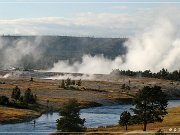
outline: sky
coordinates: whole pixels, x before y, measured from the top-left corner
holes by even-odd
[[[152,23],[157,14],[162,13],[168,9],[180,9],[180,1],[176,0],[160,0],[158,1],[148,0],[108,0],[47,0],[0,0],[0,35],[54,35],[77,36],[84,36],[107,37],[129,37],[141,30],[150,23]]]

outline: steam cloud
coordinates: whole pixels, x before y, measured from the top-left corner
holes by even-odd
[[[43,51],[40,48],[41,37],[36,37],[35,39],[31,39],[21,38],[13,41],[9,39],[8,40],[0,38],[0,54],[1,60],[0,62],[2,66],[3,64],[3,68],[15,67],[24,66],[20,64],[23,62],[21,61],[26,58],[26,61],[28,56],[31,62],[34,62],[40,59],[42,55]]]
[[[57,71],[61,72],[78,73],[82,73],[93,74],[95,73],[104,74],[108,73],[112,71],[112,69],[117,68],[122,64],[122,58],[120,57],[116,57],[116,59],[112,61],[112,60],[104,58],[104,56],[103,55],[95,56],[94,57],[89,55],[84,55],[82,59],[82,62],[76,62],[71,65],[70,66],[69,61],[60,61],[54,64],[54,67],[49,71],[53,72],[57,72]]]
[[[144,28],[140,30],[124,44],[127,48],[127,54],[124,56],[117,56],[114,60],[106,59],[103,55],[91,56],[86,54],[82,58],[81,62],[77,61],[72,64],[70,64],[68,60],[64,61],[59,61],[55,63],[53,68],[48,70],[54,72],[62,72],[85,73],[92,74],[97,73],[108,74],[114,69],[119,69],[128,70],[126,69],[135,70],[147,70],[149,69],[154,72],[158,71],[163,68],[166,68],[171,71],[179,69],[180,67],[180,34],[179,30],[180,26],[180,15],[178,10],[173,8],[168,9],[159,11],[159,12],[156,11],[150,14],[147,14],[146,18],[149,18],[149,22],[145,22],[148,24]],[[41,38],[37,37],[35,40],[31,41],[23,39],[16,41],[10,46],[5,46],[11,41],[5,41],[0,39],[0,51],[1,63],[3,63],[4,67],[16,66],[21,62],[23,58],[27,56],[31,56],[32,60],[36,61],[42,57],[43,52],[40,46]],[[142,22],[138,22],[141,24]]]
[[[102,56],[96,56],[84,55],[81,62],[75,62],[74,64],[70,65],[68,61],[60,61],[54,64],[54,67],[50,71],[72,72],[91,73],[110,73],[114,69],[121,69],[128,70],[126,69],[135,70],[146,70],[150,69],[151,71],[156,72],[163,68],[166,68],[171,71],[180,69],[180,40],[179,36],[180,36],[179,28],[180,28],[179,24],[180,16],[177,9],[170,8],[166,11],[160,11],[156,13],[152,16],[153,15],[145,16],[151,18],[150,26],[147,26],[143,29],[135,34],[135,36],[130,38],[124,45],[127,47],[128,51],[125,57],[125,62],[122,61],[123,58],[119,56],[113,60],[107,59]]]
[[[96,77],[93,75],[84,74],[82,75],[77,75],[75,76],[71,74],[67,74],[63,75],[59,75],[45,78],[42,79],[52,79],[53,80],[58,79],[56,80],[66,79],[70,78],[74,80],[81,80],[79,79],[86,80],[94,80]]]

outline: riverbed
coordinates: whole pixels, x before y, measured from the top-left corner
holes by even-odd
[[[81,109],[81,118],[85,118],[86,119],[85,126],[89,128],[101,126],[114,125],[118,124],[118,122],[121,112],[126,111],[130,111],[130,108],[132,108],[132,105],[118,105],[114,106],[106,106],[96,107],[85,109]],[[59,114],[60,113],[55,112],[53,113],[43,114],[43,115],[36,119],[35,120],[35,124],[34,126],[34,121],[12,124],[0,125],[0,134],[5,133],[3,134],[9,133],[11,133],[16,134],[14,133],[20,134],[18,133],[27,134],[38,133],[49,134],[47,133],[56,131],[56,120],[60,117]],[[180,100],[170,100],[169,103],[168,108],[179,106],[180,106]]]

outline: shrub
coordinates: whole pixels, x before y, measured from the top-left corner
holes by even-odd
[[[8,97],[4,96],[0,96],[0,105],[8,105],[9,104],[9,100]]]

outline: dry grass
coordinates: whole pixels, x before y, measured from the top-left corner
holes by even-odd
[[[122,98],[131,98],[131,97],[128,92],[119,92],[119,90],[121,86],[121,84],[116,82],[98,81],[83,81],[82,86],[88,89],[81,91],[83,90],[65,90],[61,88],[59,88],[60,81],[56,80],[47,80],[39,79],[35,78],[33,82],[30,81],[30,78],[17,78],[9,79],[11,78],[4,79],[6,78],[1,78],[0,80],[1,82],[5,82],[5,84],[0,84],[0,95],[5,95],[9,97],[10,98],[11,97],[12,89],[17,85],[21,90],[21,94],[23,95],[25,90],[29,87],[32,91],[32,92],[36,94],[38,98],[38,102],[43,104],[46,105],[46,101],[49,100],[50,104],[58,103],[57,105],[61,104],[72,98],[77,98],[80,102],[85,104],[95,102],[106,99],[106,100],[110,100]],[[103,90],[103,92],[98,90],[98,89]],[[92,90],[90,89],[94,89],[98,91],[96,91]]]
[[[152,123],[148,124],[147,128],[147,132],[155,132],[160,129],[161,129],[166,132],[169,132],[169,128],[178,128],[176,129],[180,128],[180,106],[178,107],[168,109],[168,114],[164,117],[164,121],[161,123]],[[143,125],[134,125],[128,126],[128,131],[125,131],[125,128],[117,125],[118,126],[111,126],[103,127],[88,129],[88,132],[107,132],[115,134],[113,133],[118,132],[125,132],[122,134],[131,134],[135,135],[137,131],[138,132],[144,134],[146,134],[141,130],[143,129]],[[153,134],[151,133],[150,133],[148,134]]]
[[[0,123],[6,123],[21,122],[25,120],[26,119],[34,118],[40,116],[40,113],[30,110],[24,109],[17,109],[8,107],[4,107],[0,106]]]
[[[139,89],[146,85],[158,85],[162,86],[163,90],[167,91],[171,96],[174,91],[172,90],[175,88],[177,93],[180,90],[180,85],[177,85],[177,82],[174,82],[172,86],[171,81],[149,78],[127,77],[128,76],[113,77],[106,75],[100,75],[96,80],[86,81],[82,80],[82,85],[87,89],[83,90],[65,90],[59,87],[60,81],[56,80],[46,80],[35,78],[33,82],[30,81],[30,77],[14,78],[0,78],[0,82],[5,82],[5,84],[0,84],[0,95],[5,95],[11,98],[12,89],[17,85],[21,89],[21,93],[23,96],[25,89],[29,88],[37,95],[38,99],[38,103],[43,105],[47,105],[47,100],[49,100],[49,105],[58,109],[63,103],[68,101],[68,99],[76,98],[82,106],[93,106],[95,102],[100,103],[105,103],[102,101],[107,100],[112,101],[132,98],[132,96],[136,94]],[[170,110],[170,114],[167,115],[163,123],[156,123],[156,125],[162,127],[168,125],[175,125],[179,124],[180,119],[178,117],[180,111],[176,108],[177,114],[174,110]],[[10,119],[5,111],[0,110],[0,114],[3,119]],[[131,90],[122,90],[121,88],[122,84],[130,85]],[[135,130],[136,128],[140,129],[143,127],[140,125],[138,126],[130,126],[130,129]],[[149,124],[149,128],[155,128],[153,125]],[[22,116],[26,116],[26,113],[22,114]],[[122,129],[119,127],[117,127],[117,130]],[[113,126],[111,130],[115,130]],[[92,89],[97,90],[96,92]],[[130,79],[130,84],[128,83]],[[16,110],[21,110],[20,108]],[[29,109],[25,111],[30,111]]]

